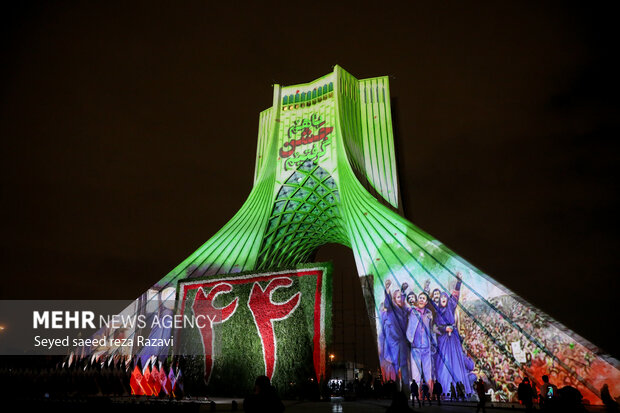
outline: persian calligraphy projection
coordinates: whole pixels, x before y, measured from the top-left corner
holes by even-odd
[[[175,339],[179,342],[173,352],[182,356],[195,355],[186,363],[185,376],[205,384],[210,394],[236,393],[243,394],[258,375],[265,375],[280,389],[288,389],[291,383],[303,383],[312,377],[317,383],[325,376],[326,346],[331,329],[331,297],[330,266],[325,263],[272,273],[213,276],[179,281],[179,315],[199,317],[204,315],[206,323],[201,323],[198,329],[180,329]]]
[[[618,361],[603,354],[597,347],[552,319],[464,260],[399,214],[399,198],[388,77],[358,80],[337,65],[331,73],[309,83],[287,86],[274,85],[273,105],[260,113],[256,162],[252,191],[238,212],[209,240],[145,293],[141,300],[155,302],[170,288],[188,292],[175,305],[185,311],[220,311],[209,328],[186,338],[189,346],[203,346],[201,381],[212,383],[237,347],[252,374],[263,371],[277,380],[278,372],[287,370],[277,354],[281,337],[307,344],[314,353],[299,353],[309,364],[308,370],[318,369],[316,344],[307,331],[292,326],[294,319],[311,326],[310,319],[301,316],[316,303],[303,305],[307,281],[294,275],[271,278],[246,274],[277,274],[311,261],[318,247],[334,242],[351,248],[365,295],[369,316],[376,329],[377,349],[384,379],[407,385],[411,380],[432,382],[439,381],[446,390],[454,386],[468,394],[476,377],[484,379],[496,400],[515,401],[518,382],[527,374],[539,387],[541,374],[549,374],[557,384],[575,386],[590,403],[600,403],[599,389],[607,382],[613,395],[620,392],[620,373]],[[267,315],[279,304],[292,315],[274,323],[271,331],[267,322],[252,315],[263,304]],[[237,323],[256,333],[240,346],[226,337],[235,334],[233,327]],[[273,301],[258,300],[269,292],[273,292]],[[140,353],[148,357],[150,350],[142,348]],[[271,336],[278,338],[271,349]]]

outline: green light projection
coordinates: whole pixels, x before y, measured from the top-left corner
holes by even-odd
[[[314,165],[311,160],[306,160],[287,180],[281,187],[277,195],[272,214],[268,221],[264,241],[259,254],[257,269],[278,268],[287,268],[298,262],[304,261],[314,252],[316,248],[326,243],[337,243],[348,245],[347,235],[338,209],[339,195],[335,180],[322,167]]]
[[[319,246],[329,243],[339,243],[351,248],[359,274],[370,296],[366,301],[372,322],[376,327],[378,350],[384,377],[407,383],[411,378],[443,381],[444,390],[452,383],[462,382],[466,391],[471,392],[472,379],[482,376],[493,389],[497,400],[515,400],[514,385],[526,374],[537,379],[546,372],[579,389],[591,403],[600,403],[598,389],[607,381],[613,394],[620,392],[620,371],[618,361],[602,354],[596,347],[558,323],[486,275],[397,213],[399,199],[388,78],[382,77],[359,80],[336,65],[333,72],[309,83],[290,86],[274,85],[273,106],[260,113],[254,185],[244,205],[220,231],[145,293],[151,299],[183,279],[257,271],[265,272],[294,267],[307,262]]]

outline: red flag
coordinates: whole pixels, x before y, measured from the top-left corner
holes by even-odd
[[[141,384],[143,377],[138,366],[136,366],[133,371],[131,375],[130,383],[131,393],[133,395],[144,395],[144,391]]]
[[[153,396],[158,396],[161,390],[161,382],[160,373],[156,366],[154,365],[148,382],[150,387],[151,387]]]
[[[142,382],[141,383],[144,391],[144,395],[150,396],[153,395],[153,390],[150,386],[150,382],[151,374],[149,367],[147,366],[144,370]]]

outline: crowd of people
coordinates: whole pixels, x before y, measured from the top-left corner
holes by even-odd
[[[518,385],[524,376],[532,377],[531,385],[536,393],[542,384],[541,377],[545,374],[551,374],[559,385],[574,387],[594,402],[598,392],[592,388],[600,373],[594,353],[574,339],[549,318],[512,295],[508,294],[485,299],[478,297],[461,297],[462,276],[458,273],[450,294],[438,288],[431,289],[430,281],[426,281],[421,291],[416,291],[405,282],[398,286],[386,279],[383,300],[379,306],[378,319],[379,327],[379,355],[382,373],[385,378],[398,384],[399,389],[407,389],[412,381],[420,384],[426,382],[432,388],[437,381],[442,384],[446,394],[456,395],[463,394],[467,400],[475,397],[474,381],[482,377],[487,386],[491,401],[502,402],[514,402],[518,400]]]
[[[451,295],[437,288],[430,290],[430,282],[426,282],[423,290],[416,293],[406,282],[391,290],[392,282],[388,279],[385,284],[385,298],[380,308],[379,321],[381,325],[379,341],[379,356],[384,377],[400,383],[402,388],[408,387],[412,381],[429,384],[431,388],[438,382],[446,386],[463,386],[465,395],[473,392],[472,384],[476,377],[473,373],[474,362],[464,351],[462,338],[457,325],[457,309],[460,295],[461,281],[461,274],[457,273],[457,280]]]
[[[573,387],[588,391],[578,379],[578,375],[586,380],[592,374],[592,364],[595,356],[583,346],[573,341],[540,313],[508,295],[488,299],[491,305],[501,311],[489,311],[488,304],[478,300],[466,303],[465,307],[472,316],[464,315],[460,318],[461,322],[460,326],[463,336],[467,338],[464,342],[465,349],[476,361],[473,372],[479,377],[484,376],[490,383],[493,401],[517,401],[517,386],[522,376],[539,377],[546,373],[553,375],[559,385]],[[518,342],[526,360],[517,361],[511,347],[513,342]],[[528,339],[514,325],[519,326],[526,334],[537,339],[546,351],[534,342]],[[532,379],[532,386],[536,389],[542,385],[540,379]],[[570,368],[572,372],[561,366],[558,360]]]

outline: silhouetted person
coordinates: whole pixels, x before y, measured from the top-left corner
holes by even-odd
[[[430,407],[432,403],[430,395],[430,390],[429,386],[423,378],[421,386],[422,394],[422,407],[426,401],[424,400],[428,400]]]
[[[392,404],[386,409],[386,413],[409,412],[414,412],[408,405],[407,401],[407,397],[404,392],[400,391],[401,392],[395,392],[393,397]]]
[[[526,411],[532,411],[533,407],[533,393],[531,385],[528,377],[525,377],[519,385],[517,390],[518,398],[526,408]]]
[[[587,412],[582,404],[583,397],[580,391],[574,387],[570,386],[566,386],[558,390],[558,408],[560,411],[569,413],[572,412]]]
[[[474,384],[474,388],[478,396],[479,400],[477,407],[476,413],[478,413],[482,408],[482,412],[485,413],[486,395],[485,386],[481,377]]]
[[[542,376],[543,384],[540,389],[539,398],[539,403],[542,410],[551,411],[555,409],[556,405],[556,400],[558,396],[558,388],[554,385],[549,382],[549,378],[546,374]]]
[[[456,390],[453,382],[451,382],[450,387],[450,400],[452,401],[457,399]]]
[[[246,397],[243,403],[243,408],[245,412],[267,412],[282,413],[285,409],[275,390],[271,384],[269,378],[266,376],[258,376],[256,379],[254,393]]]
[[[606,407],[607,411],[612,412],[616,412],[620,409],[618,409],[618,404],[613,398],[610,393],[608,386],[609,385],[605,383],[600,390],[600,396],[601,400]]]
[[[458,381],[456,386],[457,394],[457,398],[463,401],[465,401],[465,388],[462,382]]]
[[[435,397],[437,401],[438,405],[441,405],[440,401],[443,390],[441,383],[439,381],[435,381],[432,392]]]
[[[415,380],[414,378],[410,386],[412,401],[412,406],[413,406],[416,399],[417,399],[419,407],[421,407],[421,404],[419,394],[419,387]]]

